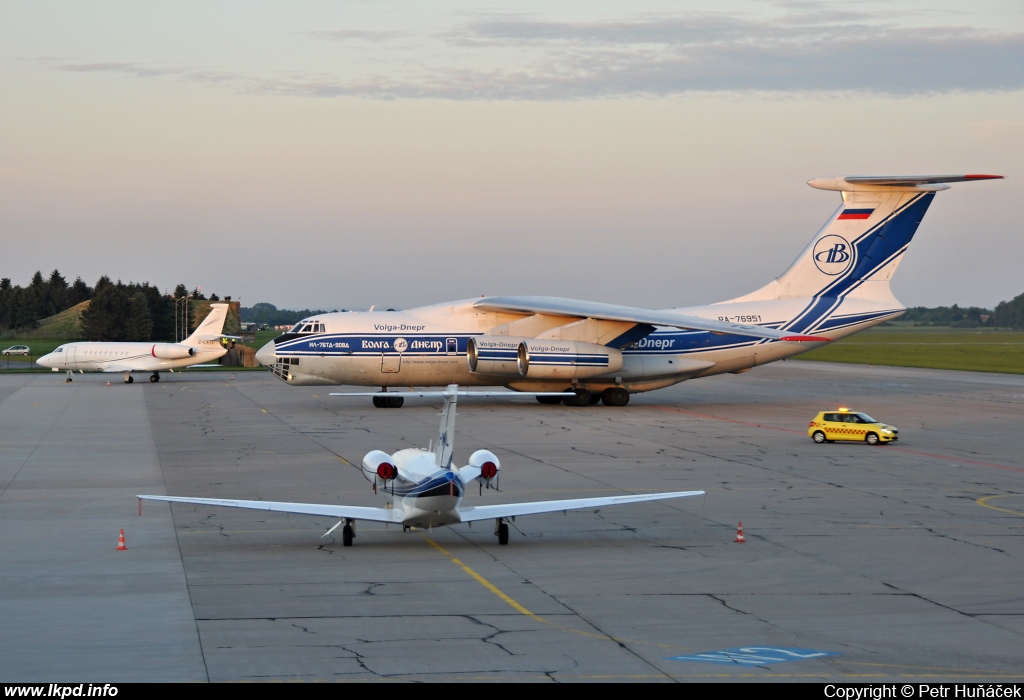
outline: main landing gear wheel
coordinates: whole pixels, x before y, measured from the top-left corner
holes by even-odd
[[[129,374],[126,373],[124,380],[124,384],[125,383],[129,384],[134,382],[134,378]]]
[[[352,546],[355,535],[353,527],[349,524],[345,524],[343,528],[342,533],[342,540],[343,546],[348,547]]]
[[[536,399],[539,403],[549,405],[556,405],[562,402],[562,397],[556,396],[537,396]]]
[[[630,399],[629,392],[621,387],[614,387],[606,389],[602,392],[601,397],[602,402],[608,406],[616,406],[620,407],[628,404]]]
[[[160,381],[159,373],[154,372],[150,377],[150,382],[155,383]]]
[[[584,389],[574,389],[570,388],[565,390],[568,392],[573,392],[575,395],[564,399],[565,406],[582,407],[590,405],[591,401],[591,393]]]
[[[509,529],[507,524],[503,522],[500,522],[497,528],[497,534],[499,545],[507,545],[509,540]]]
[[[812,440],[817,444],[821,444],[826,442],[826,436],[824,432],[820,431],[815,431],[812,436]]]
[[[870,445],[877,445],[879,442],[879,438],[877,434],[870,431],[865,437],[865,441]]]
[[[403,406],[404,402],[404,397],[387,397],[373,396],[373,405],[378,408],[399,408]]]

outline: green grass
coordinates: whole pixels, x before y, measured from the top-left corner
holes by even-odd
[[[797,359],[817,361],[1007,373],[1024,374],[1024,332],[999,329],[956,329],[936,327],[908,328],[904,326],[874,328],[801,355]]]

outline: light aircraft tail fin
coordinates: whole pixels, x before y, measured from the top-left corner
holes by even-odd
[[[554,396],[563,397],[572,396],[572,392],[532,392],[459,390],[458,384],[451,384],[441,391],[434,390],[389,392],[333,392],[331,396],[415,397],[444,398],[444,405],[442,411],[437,441],[433,447],[435,465],[442,468],[450,468],[454,442],[454,429],[458,397],[513,397]]]
[[[185,345],[196,346],[202,341],[219,340],[222,336],[223,327],[226,319],[228,304],[220,303],[213,303],[210,312],[206,317],[189,337],[181,342]]]
[[[860,298],[894,302],[889,287],[889,282],[936,193],[949,187],[948,183],[1001,178],[1003,176],[974,174],[935,176],[834,177],[813,179],[807,183],[814,188],[842,192],[842,204],[794,262],[782,275],[761,289],[732,301],[750,301],[804,297],[834,297],[844,295],[857,288]]]

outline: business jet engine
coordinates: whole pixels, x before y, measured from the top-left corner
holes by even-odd
[[[372,450],[365,455],[362,461],[362,472],[365,478],[370,481],[376,486],[377,481],[387,482],[394,479],[398,476],[398,471],[393,462],[393,458],[388,454],[380,450]]]
[[[463,468],[467,472],[471,469],[479,469],[479,481],[487,488],[491,488],[492,483],[498,475],[501,468],[499,459],[492,452],[482,449],[476,451],[470,456],[467,467]]]
[[[179,344],[162,343],[153,345],[151,351],[152,357],[171,360],[184,359],[195,355],[195,348]]]
[[[599,376],[618,371],[622,367],[623,359],[620,351],[606,346],[576,341],[557,340],[503,336],[478,336],[469,340],[467,356],[470,372],[519,379],[579,379]]]

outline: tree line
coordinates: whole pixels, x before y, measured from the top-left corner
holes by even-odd
[[[1008,328],[1024,328],[1024,293],[1009,301],[1000,302],[993,310],[977,307],[961,307],[957,305],[937,307],[912,307],[898,320],[911,322],[919,326],[938,326],[960,328],[993,327]]]
[[[104,274],[91,288],[79,277],[70,285],[56,268],[47,279],[37,270],[27,287],[13,285],[9,278],[0,279],[0,329],[20,331],[35,329],[40,321],[89,300],[89,306],[82,314],[82,333],[85,339],[100,341],[174,341],[178,325],[184,328],[185,320],[183,299],[219,301],[218,295],[212,294],[207,298],[198,288],[190,291],[184,284],[177,285],[173,294],[166,294],[147,282],[142,283],[114,281]]]

